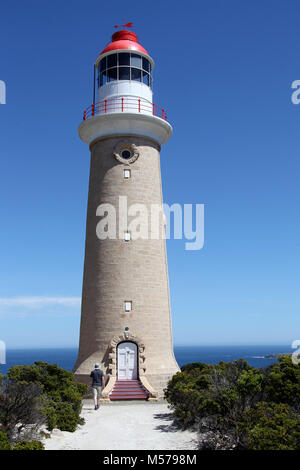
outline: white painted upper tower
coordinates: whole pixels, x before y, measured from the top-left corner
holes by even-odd
[[[99,55],[95,63],[97,74],[97,101],[84,111],[83,122],[79,128],[79,135],[84,142],[90,144],[97,139],[111,135],[127,135],[132,134],[150,137],[160,145],[166,142],[172,134],[172,127],[167,121],[167,115],[164,109],[153,103],[153,81],[152,74],[154,66],[154,62],[142,45],[138,43],[136,34],[126,29],[113,33],[112,40]]]

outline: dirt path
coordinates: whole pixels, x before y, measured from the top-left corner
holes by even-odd
[[[85,419],[86,424],[78,427],[76,433],[63,432],[58,430],[54,430],[50,439],[45,439],[44,442],[47,450],[154,450],[175,450],[196,449],[196,433],[189,431],[179,431],[172,423],[172,417],[167,403],[151,403],[141,402],[114,403],[102,405],[98,411],[94,411],[92,402],[88,400],[84,402],[82,415]]]

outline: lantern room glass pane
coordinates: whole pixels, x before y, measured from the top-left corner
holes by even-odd
[[[147,72],[143,71],[142,72],[142,79],[143,83],[147,85],[148,86],[150,86],[149,74]]]
[[[145,58],[144,57],[142,58],[143,70],[144,70],[148,72],[150,71],[150,65],[149,61]]]
[[[128,67],[120,67],[119,70],[119,80],[130,80],[130,68]]]
[[[131,71],[131,80],[132,80],[136,81],[141,82],[141,71],[140,69],[132,68]]]
[[[117,80],[117,69],[116,67],[114,68],[108,69],[107,72],[107,81],[109,82]]]
[[[131,66],[135,67],[142,68],[142,57],[136,54],[131,54]]]
[[[117,54],[114,54],[107,56],[107,68],[116,67],[117,65]]]
[[[104,85],[107,81],[107,77],[106,72],[102,72],[104,73],[101,73],[100,78],[100,83],[99,87],[100,86]]]
[[[130,63],[130,53],[119,53],[119,65],[121,66],[126,65],[124,66],[128,65],[129,67]]]
[[[104,58],[100,61],[99,68],[99,72],[101,72],[105,70],[106,68],[106,57]]]

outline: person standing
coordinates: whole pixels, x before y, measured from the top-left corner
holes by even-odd
[[[104,376],[103,372],[100,368],[100,364],[96,363],[93,370],[90,375],[92,382],[93,395],[94,399],[95,410],[99,410],[99,401],[101,396],[102,388],[104,388]]]

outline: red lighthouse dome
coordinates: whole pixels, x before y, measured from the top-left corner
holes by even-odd
[[[130,31],[126,30],[116,31],[112,36],[112,42],[107,45],[102,51],[99,55],[100,56],[108,52],[116,50],[126,50],[137,51],[147,55],[149,55],[142,45],[138,43],[138,39],[136,34]]]

